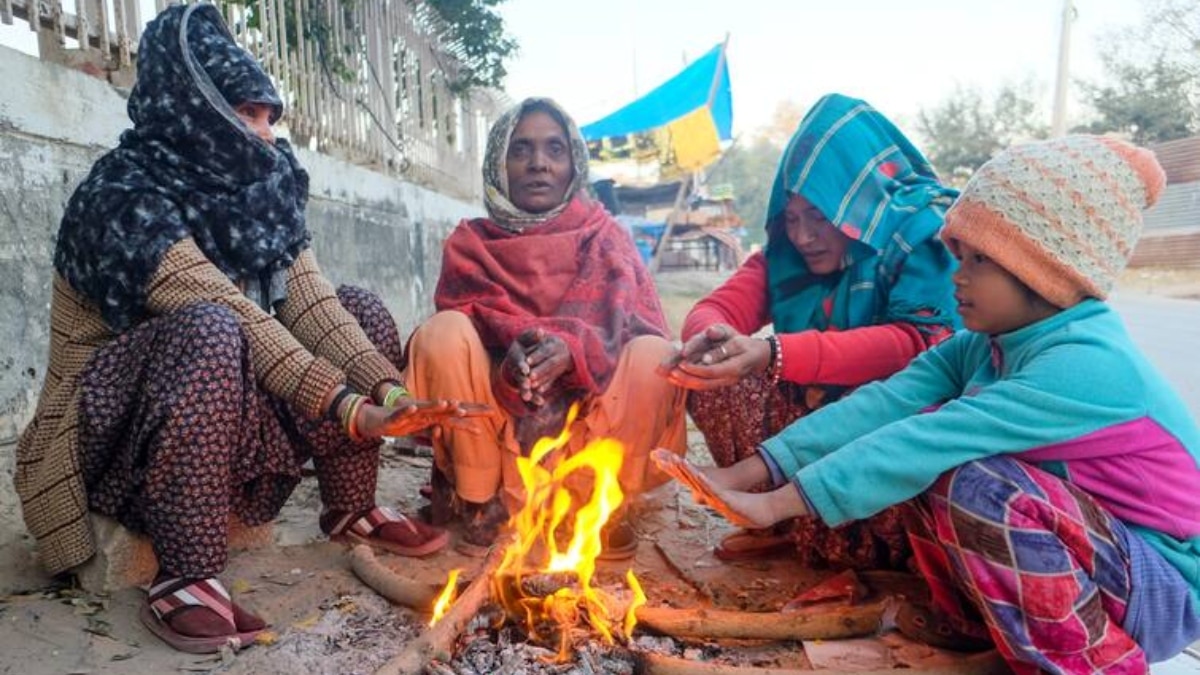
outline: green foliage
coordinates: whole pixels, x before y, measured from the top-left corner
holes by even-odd
[[[1161,56],[1148,65],[1113,59],[1108,59],[1105,65],[1112,82],[1101,85],[1084,83],[1083,87],[1098,118],[1081,129],[1094,133],[1119,132],[1129,135],[1134,142],[1141,145],[1188,137],[1200,131],[1200,121],[1193,103],[1195,84],[1193,76],[1182,66]]]
[[[450,33],[445,38],[461,46],[464,68],[457,82],[450,83],[453,90],[462,91],[475,87],[501,87],[506,74],[505,61],[516,52],[517,42],[506,34],[503,20],[495,10],[504,0],[424,0],[447,24]]]
[[[746,228],[745,244],[765,244],[765,222],[770,190],[782,151],[781,147],[764,138],[760,138],[749,144],[737,142],[725,152],[720,161],[708,172],[707,179],[708,184],[730,184],[735,196],[735,207]]]
[[[439,37],[455,52],[462,64],[458,80],[449,83],[451,90],[459,94],[476,87],[501,87],[507,72],[504,64],[517,50],[517,42],[505,33],[503,21],[494,9],[505,0],[423,0],[446,23],[446,31]],[[365,43],[344,45],[340,54],[331,50],[331,27],[324,8],[326,2],[334,2],[341,13],[341,21],[353,35],[358,27],[354,10],[359,0],[316,0],[304,14],[302,26],[296,19],[294,3],[284,2],[285,28],[289,48],[295,50],[301,30],[306,40],[317,44],[319,58],[328,76],[346,82],[354,82],[356,72],[350,64],[354,62],[355,51],[365,48]],[[257,0],[220,0],[222,6],[239,6],[244,8],[246,27],[253,29],[261,28],[260,6]]]
[[[1161,142],[1200,133],[1200,118],[1195,109],[1200,100],[1200,4],[1192,0],[1145,0],[1146,13],[1142,25],[1106,36],[1102,58],[1105,74],[1103,81],[1082,82],[1081,86],[1096,116],[1079,129],[1096,133],[1116,132],[1127,135],[1138,144]]]
[[[922,109],[918,116],[918,129],[925,141],[924,148],[942,179],[958,185],[964,184],[975,170],[1000,150],[1016,142],[1046,137],[1048,128],[1039,121],[1037,108],[1030,93],[1032,86],[1027,83],[1023,85],[1005,85],[988,101],[978,89],[957,87],[952,94],[932,109]]]

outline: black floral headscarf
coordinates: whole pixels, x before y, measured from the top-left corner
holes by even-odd
[[[236,116],[234,106],[251,101],[273,107],[272,122],[282,113],[282,102],[268,76],[251,56],[235,43],[215,6],[200,4],[167,8],[148,25],[138,47],[138,78],[128,102],[128,113],[135,126],[122,134],[118,147],[99,159],[70,199],[60,227],[54,265],[73,288],[97,304],[106,323],[119,333],[144,318],[147,286],[167,248],[189,236],[225,275],[262,295],[265,307],[280,299],[283,273],[310,242],[304,215],[308,192],[308,177],[285,140],[266,143]]]

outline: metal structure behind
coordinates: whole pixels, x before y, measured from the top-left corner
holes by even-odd
[[[458,91],[454,85],[463,67],[464,47],[448,38],[447,26],[432,8],[422,2],[406,0],[249,0],[243,3],[218,3],[236,40],[259,59],[276,84],[288,107],[284,122],[294,144],[423,184],[449,195],[476,201],[482,194],[481,164],[488,129],[507,101],[502,94],[488,90]],[[70,14],[59,0],[0,0],[0,21],[24,20],[38,35],[43,60],[57,60],[127,86],[131,81],[142,24],[137,0],[76,0]],[[156,0],[159,12],[168,5],[164,0]]]

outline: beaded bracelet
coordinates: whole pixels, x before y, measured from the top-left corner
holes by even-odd
[[[391,389],[390,389],[381,402],[381,405],[385,407],[390,407],[395,403],[398,398],[407,397],[411,394],[406,388],[401,385],[397,384]]]
[[[338,393],[334,397],[327,411],[327,416],[333,421],[339,421],[338,411],[341,404],[345,399],[353,393],[351,387],[342,386]]]
[[[766,338],[770,348],[770,362],[768,366],[768,372],[770,375],[770,382],[771,386],[776,386],[779,382],[782,376],[783,370],[783,352],[781,344],[776,335],[771,335]]]

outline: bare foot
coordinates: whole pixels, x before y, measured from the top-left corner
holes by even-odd
[[[729,515],[721,508],[713,506],[734,524],[744,528],[762,529],[770,527],[780,521],[771,502],[772,493],[754,493],[723,489],[714,486],[716,496],[723,504]],[[736,515],[736,520],[730,515]]]

